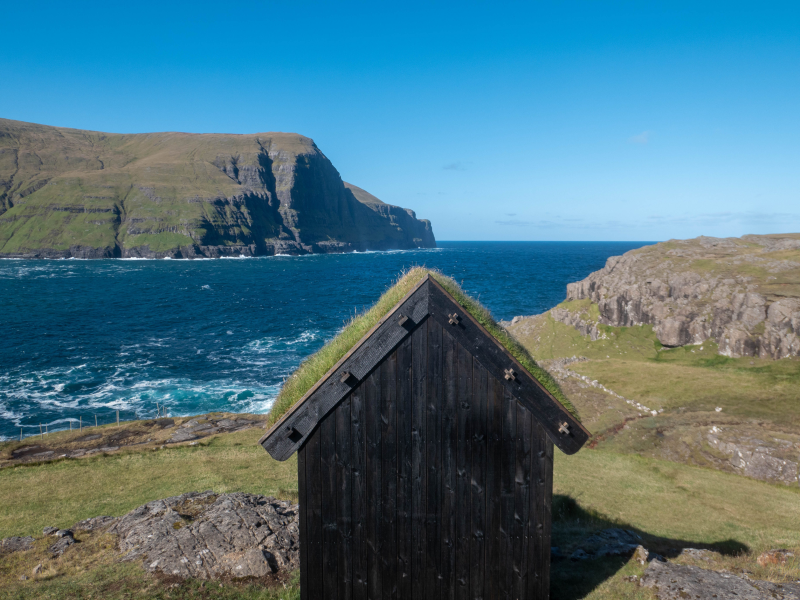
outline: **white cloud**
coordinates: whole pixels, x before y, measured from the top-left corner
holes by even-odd
[[[629,143],[640,144],[648,144],[651,134],[650,130],[646,130],[637,135],[631,136],[628,140]]]

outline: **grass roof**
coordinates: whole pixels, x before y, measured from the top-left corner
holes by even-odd
[[[274,424],[300,400],[334,365],[410,291],[427,275],[431,276],[517,360],[578,420],[577,412],[553,377],[536,363],[528,351],[507,331],[496,322],[487,308],[464,292],[455,280],[436,270],[416,266],[402,274],[394,285],[387,290],[372,307],[351,319],[337,336],[324,345],[319,351],[303,361],[293,374],[287,378],[269,414],[270,425]]]

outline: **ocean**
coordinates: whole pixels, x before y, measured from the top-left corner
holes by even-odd
[[[0,348],[0,440],[39,433],[40,424],[50,431],[65,429],[82,418],[84,424],[113,422],[119,410],[121,419],[151,418],[162,405],[172,417],[216,410],[267,413],[286,376],[341,329],[353,315],[369,307],[403,270],[416,265],[432,266],[455,278],[468,293],[480,299],[498,320],[541,313],[565,299],[565,286],[603,267],[607,258],[653,242],[441,242],[438,249],[342,254],[183,261],[173,260],[0,260],[0,312],[3,321]]]

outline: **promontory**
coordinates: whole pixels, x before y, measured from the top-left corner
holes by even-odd
[[[343,182],[337,170],[311,139],[294,133],[222,134],[159,133],[115,134],[57,127],[0,119],[0,258],[110,258],[114,257],[179,258],[297,254],[436,247],[430,221],[418,219],[412,210],[387,204],[359,187]]]

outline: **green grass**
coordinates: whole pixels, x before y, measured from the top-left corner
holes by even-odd
[[[585,511],[602,515],[607,521],[625,525],[652,536],[690,545],[712,545],[732,541],[756,551],[781,546],[800,547],[800,489],[758,481],[708,469],[636,456],[585,449],[571,457],[556,452],[555,464],[554,493],[574,498]]]
[[[591,322],[598,322],[600,318],[599,306],[587,298],[578,300],[564,301],[557,305],[556,308],[561,308],[565,309],[571,313],[579,315],[584,321]]]
[[[605,386],[626,397],[635,399],[647,406],[656,409],[674,410],[684,408],[696,411],[713,412],[717,406],[723,408],[725,414],[751,419],[761,419],[788,426],[800,424],[800,359],[787,360],[750,369],[718,363],[713,359],[709,359],[710,366],[700,366],[664,361],[604,360],[572,365],[573,370],[602,382]]]
[[[651,551],[672,557],[685,547],[712,549],[722,554],[709,563],[699,562],[700,567],[739,573],[746,570],[752,578],[776,581],[795,581],[800,563],[800,558],[783,567],[761,567],[755,560],[761,552],[776,547],[791,548],[800,556],[800,489],[765,483],[712,470],[624,454],[585,449],[572,456],[555,453],[553,544],[568,556],[592,532],[610,527],[632,529],[642,537],[644,546]],[[631,574],[641,578],[645,567],[620,557],[576,562],[566,560],[554,562],[551,569],[551,599],[556,600],[585,600],[655,599],[654,593],[626,580]]]
[[[259,428],[237,433],[213,437],[194,446],[168,447],[162,450],[137,451],[133,450],[95,457],[0,469],[0,538],[15,535],[40,535],[44,526],[69,527],[79,520],[99,515],[117,516],[149,501],[187,492],[211,489],[218,492],[243,491],[297,501],[296,457],[280,462],[273,460],[256,442],[263,430]]]
[[[553,543],[569,553],[580,541],[598,529],[615,526],[637,530],[649,549],[664,553],[668,548],[709,547],[726,553],[715,568],[746,569],[759,578],[784,579],[792,573],[760,568],[754,561],[760,551],[778,546],[800,550],[800,489],[759,482],[721,472],[635,456],[585,449],[573,456],[555,454]],[[274,462],[254,443],[260,429],[214,437],[209,444],[156,451],[141,451],[0,470],[1,536],[31,534],[40,536],[44,525],[68,526],[81,519],[100,514],[119,515],[145,502],[191,490],[242,491],[288,496],[296,490],[295,464]],[[105,534],[80,534],[81,542],[61,559],[47,559],[46,540],[38,541],[34,550],[0,558],[0,598],[106,598],[113,600],[148,598],[219,598],[243,600],[287,600],[297,598],[297,583],[266,589],[254,583],[224,584],[194,581],[161,580],[145,573],[138,564],[116,563],[113,537]],[[623,580],[625,576],[642,574],[643,568],[619,558],[579,563],[562,561],[552,564],[553,600],[653,598],[651,593]],[[34,580],[18,581],[19,573],[29,573],[41,561],[45,571]]]
[[[668,410],[685,409],[707,412],[721,406],[727,415],[768,420],[774,423],[789,426],[800,422],[800,358],[790,358],[777,361],[750,357],[734,358],[719,355],[717,344],[711,340],[702,344],[675,348],[665,348],[659,343],[650,325],[621,328],[600,326],[606,338],[592,341],[569,326],[554,320],[548,313],[513,327],[512,331],[537,360],[576,356],[584,356],[593,360],[573,364],[570,368],[599,382],[625,397],[634,399],[651,408]]]
[[[410,291],[428,274],[433,278],[453,296],[455,300],[509,351],[568,410],[577,417],[577,413],[556,382],[544,369],[540,368],[530,354],[520,343],[495,321],[488,309],[465,293],[455,281],[438,271],[417,266],[403,274],[378,300],[370,309],[352,319],[337,336],[316,353],[304,361],[293,374],[287,378],[270,412],[270,422],[275,423],[293,406],[373,327]]]

